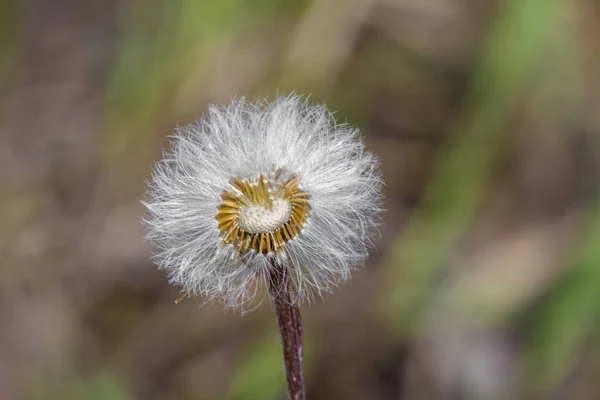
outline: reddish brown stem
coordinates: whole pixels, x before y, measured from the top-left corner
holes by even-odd
[[[302,365],[303,352],[302,349],[302,338],[301,317],[299,308],[294,304],[290,287],[289,277],[287,268],[281,266],[275,265],[271,272],[269,281],[270,285],[270,293],[274,303],[280,332],[284,358],[284,363],[288,388],[288,398],[291,400],[305,400],[305,391],[303,378]]]

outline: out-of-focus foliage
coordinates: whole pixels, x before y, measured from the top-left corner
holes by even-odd
[[[571,364],[576,361],[577,354],[587,347],[595,354],[598,350],[597,342],[599,333],[600,309],[600,246],[600,215],[597,203],[581,237],[581,243],[577,246],[573,261],[568,265],[568,269],[556,284],[549,296],[541,305],[534,318],[535,324],[528,342],[529,348],[528,361],[529,373],[536,383],[541,384],[544,391],[546,385],[556,383],[567,373]]]
[[[24,10],[23,3],[15,0],[12,1],[8,0],[0,4],[0,50],[4,60],[0,64],[0,91],[7,90],[16,75],[16,70],[18,66],[18,56],[19,46],[22,42],[23,29],[22,25],[24,18]]]
[[[169,132],[201,115],[209,103],[227,102],[233,96],[269,96],[294,90],[337,109],[336,119],[360,126],[370,149],[379,154],[386,185],[386,211],[370,262],[350,283],[304,310],[306,378],[310,399],[600,399],[600,348],[600,222],[597,203],[600,172],[600,9],[594,0],[420,0],[198,1],[194,0],[14,1],[0,3],[0,304],[0,399],[282,399],[286,393],[283,368],[273,313],[267,302],[244,316],[192,298],[174,306],[178,293],[154,267],[141,223],[144,184]]]
[[[505,150],[509,137],[506,132],[516,104],[523,95],[527,84],[537,79],[536,72],[544,62],[543,55],[562,32],[555,31],[560,18],[569,8],[564,2],[539,0],[526,2],[509,0],[501,10],[484,43],[484,50],[465,99],[465,109],[459,118],[448,142],[420,206],[412,215],[411,222],[390,252],[387,267],[390,275],[388,281],[395,284],[390,297],[385,297],[383,303],[389,321],[403,328],[409,327],[405,318],[413,318],[412,309],[419,298],[426,300],[432,289],[428,288],[431,278],[447,253],[468,226],[469,220],[476,214],[483,190],[493,170],[495,161]],[[416,305],[417,319],[420,311]]]

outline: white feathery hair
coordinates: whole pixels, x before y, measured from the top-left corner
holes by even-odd
[[[239,306],[253,299],[257,291],[256,279],[268,279],[269,270],[276,264],[287,268],[295,303],[310,300],[349,278],[351,270],[362,265],[372,244],[371,238],[381,207],[381,178],[376,157],[365,149],[358,130],[345,124],[336,124],[332,114],[322,105],[311,105],[304,99],[294,94],[275,98],[273,102],[261,101],[251,103],[242,98],[233,100],[229,106],[210,106],[206,115],[190,125],[177,129],[170,142],[171,148],[163,152],[164,158],[155,164],[152,178],[144,202],[148,212],[144,220],[148,230],[147,238],[158,248],[155,259],[160,268],[167,271],[171,283],[179,285],[188,296],[201,295],[210,301],[219,299],[229,306]],[[299,235],[283,244],[283,251],[265,254],[252,250],[241,255],[233,245],[224,245],[215,215],[222,200],[221,195],[229,186],[233,177],[254,178],[262,174],[269,174],[279,167],[299,177],[302,190],[310,193],[310,213]]]

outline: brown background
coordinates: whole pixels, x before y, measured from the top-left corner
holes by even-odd
[[[599,399],[600,219],[597,200],[600,153],[600,8],[594,0],[304,0],[300,1],[248,0],[3,0],[0,5],[0,399],[283,399],[285,391],[274,317],[267,301],[245,316],[192,298],[174,306],[178,292],[150,262],[151,248],[143,240],[141,199],[154,162],[175,126],[190,123],[212,103],[228,102],[232,96],[269,96],[294,90],[334,109],[339,120],[361,127],[369,148],[381,157],[387,211],[369,263],[351,281],[304,310],[308,399]]]

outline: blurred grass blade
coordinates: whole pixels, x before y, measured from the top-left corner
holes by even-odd
[[[586,341],[597,342],[600,316],[600,207],[597,205],[595,214],[590,216],[588,231],[583,237],[582,244],[578,252],[579,256],[566,273],[566,277],[555,287],[551,296],[536,314],[536,323],[529,338],[527,360],[527,372],[537,384],[550,388],[573,366],[578,352]]]
[[[228,398],[232,400],[239,400],[262,399],[266,400],[279,398],[285,391],[286,384],[284,370],[283,370],[281,349],[277,332],[272,332],[267,335],[259,342],[253,344],[249,354],[243,357],[242,363],[239,367],[230,387],[230,393]]]
[[[464,117],[449,136],[456,139],[446,150],[423,201],[423,205],[416,211],[407,229],[392,247],[385,263],[386,281],[389,289],[384,299],[384,317],[392,330],[403,335],[411,326],[428,291],[430,280],[454,241],[460,236],[475,210],[496,158],[503,150],[507,136],[508,121],[538,68],[545,49],[557,34],[555,30],[556,22],[564,13],[568,3],[558,0],[513,0],[506,2],[485,44],[483,55],[467,98]]]
[[[251,343],[248,354],[243,355],[234,377],[230,385],[228,400],[250,400],[259,399],[264,400],[279,399],[286,395],[286,380],[283,363],[283,358],[278,331],[273,331],[265,335],[261,341]],[[315,336],[304,330],[304,368],[305,382],[310,376],[308,372],[315,354]]]
[[[26,29],[26,6],[25,2],[17,0],[7,0],[0,3],[0,101],[6,90],[16,83],[19,69],[22,54],[20,52],[24,47],[22,43]]]
[[[154,118],[169,96],[178,90],[181,83],[192,72],[197,73],[208,65],[213,53],[220,43],[219,37],[229,34],[235,27],[239,12],[236,8],[234,0],[226,0],[217,2],[188,0],[178,0],[165,2],[157,7],[148,7],[146,2],[137,1],[127,3],[126,17],[123,26],[124,32],[120,41],[115,63],[105,96],[105,114],[109,145],[118,149],[128,144]]]

